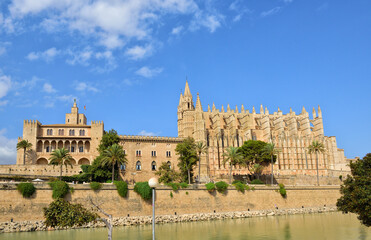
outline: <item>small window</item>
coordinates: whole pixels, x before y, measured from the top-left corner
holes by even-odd
[[[47,135],[49,136],[53,134],[53,133],[52,129],[47,129]]]
[[[75,130],[69,130],[69,136],[74,136],[75,134]]]
[[[252,136],[252,140],[256,141],[257,139],[256,135],[254,133]]]
[[[68,119],[68,122],[70,122],[70,119]]]
[[[80,122],[81,124],[81,120],[80,118]]]
[[[49,146],[46,147],[46,152],[49,152],[50,150]]]
[[[136,156],[139,157],[141,156],[141,150],[137,150],[136,152]]]
[[[58,131],[58,135],[63,136],[64,134],[64,129],[59,129]]]
[[[156,171],[156,163],[154,160],[151,164],[151,167],[152,171]]]
[[[71,148],[71,152],[75,152],[75,149],[72,145]]]
[[[120,169],[121,171],[125,171],[126,169],[126,164],[125,163],[120,165]]]
[[[156,146],[156,143],[152,143],[152,146]]]
[[[156,157],[156,151],[151,151],[151,155],[152,157]]]
[[[171,157],[171,151],[166,151],[166,157]]]
[[[141,170],[141,163],[142,162],[138,161],[136,163],[136,170],[139,171]]]
[[[171,162],[169,161],[168,160],[167,164],[171,170]]]
[[[83,151],[83,147],[79,147],[79,152],[82,153]]]
[[[80,136],[85,136],[85,130],[80,130],[79,133]]]

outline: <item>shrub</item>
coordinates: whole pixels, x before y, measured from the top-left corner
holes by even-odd
[[[174,193],[170,192],[170,197],[173,198],[173,194]]]
[[[19,185],[18,183],[17,189],[22,195],[24,197],[28,198],[32,196],[36,190],[36,189],[32,183],[20,183]]]
[[[339,180],[342,181],[343,176],[341,175],[339,175]]]
[[[106,180],[105,184],[106,183],[112,183],[112,180]]]
[[[84,173],[82,173],[82,174],[70,176],[63,176],[62,179],[63,181],[68,182],[79,182],[77,183],[89,182],[90,180],[90,178],[88,174]]]
[[[225,193],[226,189],[227,191],[228,185],[227,183],[223,181],[220,181],[215,184],[217,191],[221,193]]]
[[[264,182],[259,179],[255,179],[251,181],[251,184],[264,184]]]
[[[232,186],[233,185],[237,183],[244,183],[239,180],[235,180],[232,182]]]
[[[116,186],[118,193],[121,197],[126,197],[128,192],[128,184],[124,181],[115,181],[114,183]]]
[[[286,198],[287,195],[286,190],[284,184],[280,183],[279,186],[279,192],[283,198]]]
[[[251,187],[251,190],[254,191],[255,189],[255,187]]]
[[[171,183],[167,183],[166,185],[171,187],[173,190],[174,191],[178,191],[179,187],[180,189],[180,185],[181,184],[177,183],[169,182]]]
[[[147,182],[137,182],[136,184],[135,182],[134,191],[136,192],[145,200],[150,200],[152,198],[151,189]]]
[[[189,194],[187,190],[186,195],[188,195]]]
[[[91,189],[93,189],[95,191],[100,190],[102,188],[102,184],[98,182],[91,182],[90,185]]]
[[[215,189],[215,184],[211,182],[210,182],[206,184],[205,185],[206,189],[210,192],[211,192],[215,191],[216,187]]]
[[[181,182],[183,183],[180,183],[181,188],[183,188],[183,189],[188,187],[188,184],[185,182]]]
[[[63,227],[61,228],[76,226],[80,226],[95,220],[99,217],[96,213],[91,212],[83,207],[81,204],[72,204],[60,198],[50,203],[48,207],[43,209],[45,220],[46,226],[51,227]]]
[[[64,198],[64,196],[68,193],[70,189],[68,184],[66,182],[62,181],[56,181],[49,183],[49,184],[53,190],[53,191],[52,195],[53,199]]]
[[[233,184],[236,188],[237,190],[243,193],[245,192],[245,188],[248,187],[246,185],[240,182],[235,182],[237,183]]]

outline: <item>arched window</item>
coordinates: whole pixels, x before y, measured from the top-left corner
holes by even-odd
[[[74,136],[75,134],[75,130],[69,130],[69,136]]]
[[[168,160],[167,164],[171,170],[171,162],[169,161]]]
[[[47,135],[52,135],[52,129],[47,129]]]
[[[81,136],[85,136],[85,130],[80,130],[79,136],[80,135]]]
[[[126,169],[126,164],[125,163],[120,165],[120,169],[121,171],[125,171]]]
[[[142,162],[138,161],[136,163],[136,170],[139,171],[141,170],[141,163]]]
[[[156,163],[154,160],[151,164],[151,167],[152,171],[156,171]]]
[[[63,129],[59,129],[58,131],[58,135],[63,136],[64,134],[64,130]]]

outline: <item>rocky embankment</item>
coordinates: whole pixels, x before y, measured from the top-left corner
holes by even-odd
[[[173,215],[166,215],[156,216],[156,223],[166,223],[183,222],[204,221],[228,219],[245,218],[255,217],[274,216],[286,215],[303,214],[314,213],[333,212],[337,211],[336,207],[323,207],[319,208],[310,208],[288,209],[263,210],[257,211],[230,212],[218,213],[199,213],[195,214]],[[0,233],[17,232],[45,231],[46,230],[57,230],[55,229],[46,227],[43,221],[23,221],[21,222],[4,222],[0,223]],[[113,226],[119,226],[142,225],[152,223],[152,216],[137,216],[135,217],[123,217],[113,218]],[[105,226],[103,222],[93,222],[86,225],[74,227],[72,228],[88,228],[103,227]]]

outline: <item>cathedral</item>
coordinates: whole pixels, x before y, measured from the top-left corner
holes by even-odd
[[[160,165],[165,162],[172,168],[177,170],[178,157],[175,151],[176,145],[185,138],[190,137],[194,138],[196,142],[203,141],[207,147],[207,152],[201,156],[201,180],[205,180],[222,178],[229,174],[229,166],[223,164],[224,153],[227,147],[232,146],[239,147],[247,140],[258,140],[274,143],[279,150],[276,162],[273,167],[274,175],[279,176],[316,175],[316,155],[308,153],[308,147],[314,139],[324,143],[326,152],[319,154],[319,171],[322,176],[337,176],[344,172],[349,171],[348,162],[344,155],[344,150],[337,148],[336,137],[328,137],[324,135],[321,107],[312,110],[312,120],[304,107],[299,115],[291,110],[285,115],[280,109],[270,114],[267,108],[260,107],[258,114],[253,106],[251,112],[242,105],[240,109],[232,109],[227,105],[226,111],[222,105],[220,110],[213,105],[204,111],[198,93],[195,105],[188,82],[186,82],[184,93],[181,93],[177,110],[178,120],[178,137],[129,136],[120,134],[120,142],[127,156],[128,163],[120,167],[120,174],[123,179],[130,181],[145,181],[152,177]],[[26,161],[23,162],[23,149],[17,151],[17,165],[0,166],[0,173],[13,174],[49,176],[60,174],[49,163],[50,154],[54,149],[63,147],[68,149],[73,159],[73,165],[91,164],[98,155],[97,148],[104,133],[104,123],[100,121],[93,121],[88,125],[86,115],[79,113],[76,100],[71,109],[71,113],[66,114],[64,124],[54,124],[42,125],[38,120],[24,120],[23,136],[19,141],[25,139],[32,143],[32,148],[27,151]],[[232,171],[233,175],[248,175],[250,171],[246,168],[235,166]],[[66,175],[78,174],[80,167],[70,170],[66,170]],[[271,168],[267,167],[263,173],[270,174]]]

